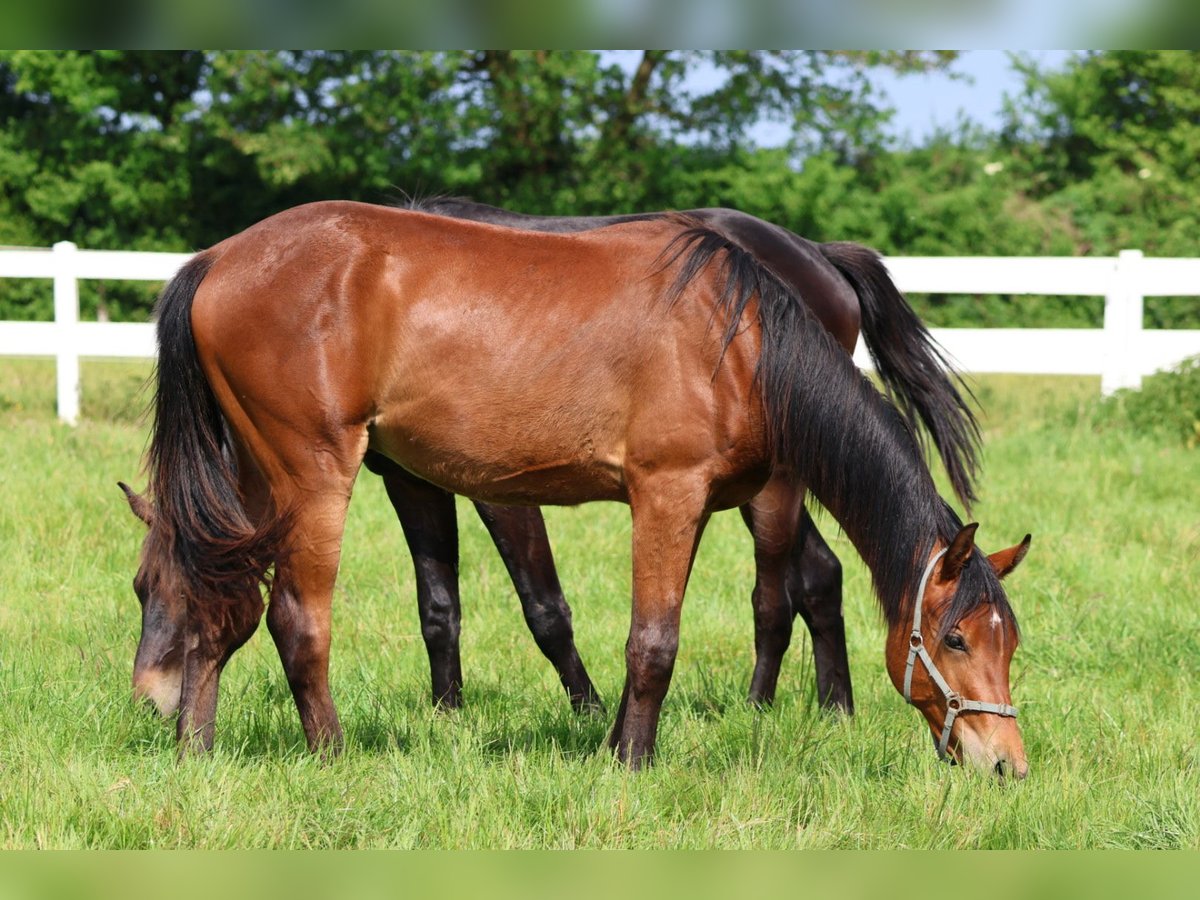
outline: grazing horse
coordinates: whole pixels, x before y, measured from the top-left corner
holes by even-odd
[[[267,617],[312,750],[337,750],[342,734],[327,682],[331,602],[349,493],[367,452],[377,453],[440,488],[492,503],[537,505],[617,500],[629,503],[633,521],[633,612],[626,652],[627,676],[609,745],[634,767],[649,759],[675,658],[683,594],[699,537],[711,512],[748,503],[781,470],[813,493],[844,527],[869,567],[888,626],[887,670],[950,752],[998,771],[1023,775],[1027,764],[1009,698],[1008,666],[1017,641],[1016,623],[999,580],[1018,563],[1028,542],[987,558],[937,493],[910,428],[780,280],[735,242],[685,216],[633,222],[573,235],[537,234],[356,203],[326,202],[282,212],[194,257],[165,289],[158,308],[159,359],[148,467],[152,503],[135,590],[157,618],[175,622],[184,633],[182,661],[156,677],[180,683],[178,734],[182,750],[212,746],[220,672],[263,615],[261,584],[269,584]],[[766,617],[791,624],[785,595],[775,590]]]
[[[817,244],[750,215],[727,209],[698,209],[684,213],[732,240],[768,266],[811,311],[845,350],[852,353],[860,328],[885,385],[915,428],[919,420],[940,452],[957,494],[968,509],[972,500],[978,428],[956,385],[956,378],[927,332],[890,279],[876,254],[852,244]],[[809,629],[820,705],[853,712],[853,697],[842,613],[841,564],[796,498],[796,487],[775,479],[758,501],[742,505],[742,515],[755,540],[757,567],[755,609],[765,606],[756,596],[783,583],[793,616],[799,615]],[[421,628],[429,659],[433,704],[446,707],[460,706],[462,678],[458,639],[461,617],[457,576],[458,538],[453,495],[417,478],[380,454],[369,452],[364,466],[382,477],[413,557]],[[543,517],[537,507],[507,507],[475,501],[475,506],[508,569],[536,643],[554,667],[575,709],[604,708],[574,644],[571,612],[558,579]],[[410,204],[415,210],[534,231],[570,233],[628,222],[662,219],[668,212],[591,218],[529,216],[458,198],[439,198]],[[176,633],[165,621],[162,635],[143,631],[143,652],[135,669],[135,682],[154,692],[155,703],[165,714],[175,711],[179,688],[141,677],[163,657],[181,652],[165,638]],[[776,671],[791,635],[772,635],[759,627],[756,636],[760,671]],[[790,552],[770,552],[778,543],[772,510],[798,510],[801,517]],[[775,688],[757,673],[749,691],[753,703],[770,703]],[[149,508],[126,488],[136,514]]]
[[[955,491],[968,510],[973,499],[978,428],[951,369],[873,251],[848,243],[818,244],[742,212],[719,208],[690,210],[683,214],[730,239],[768,267],[813,313],[848,354],[853,352],[860,328],[883,381],[914,429],[921,422],[941,455]],[[842,613],[841,564],[798,499],[800,489],[783,478],[773,479],[759,498],[740,507],[755,543],[757,574],[753,606],[757,611],[774,605],[761,599],[764,591],[785,590],[793,617],[799,614],[809,630],[816,673],[817,699],[822,706],[853,712],[853,696]],[[398,465],[377,454],[367,454],[366,468],[382,476],[414,557],[421,622],[430,661],[434,702],[456,707],[461,702],[461,667],[457,637],[461,616],[456,575],[457,529],[452,496],[415,478]],[[497,506],[476,501],[475,506],[493,539],[516,586],[527,623],[543,653],[552,661],[576,709],[600,704],[574,643],[570,612],[557,577],[543,518],[538,508]],[[537,232],[574,233],[622,223],[663,219],[669,212],[602,217],[546,217],[521,214],[459,198],[439,198],[410,203],[410,209]],[[750,690],[751,702],[766,704],[772,701],[782,656],[791,638],[756,615],[756,667]],[[795,535],[791,547],[780,547],[780,535]],[[778,523],[799,514],[799,522]]]

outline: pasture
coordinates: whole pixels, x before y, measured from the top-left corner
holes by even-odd
[[[466,707],[450,715],[432,711],[409,556],[380,482],[363,470],[351,509],[334,609],[332,683],[346,732],[347,752],[330,765],[310,758],[276,653],[263,627],[225,670],[214,753],[176,764],[173,727],[131,702],[129,679],[140,619],[131,583],[142,533],[115,485],[119,478],[135,483],[147,428],[139,420],[146,363],[84,363],[83,419],[75,430],[55,422],[53,366],[46,360],[3,360],[0,377],[0,847],[757,847],[1057,847],[1200,848],[1200,574],[1200,453],[1173,442],[1111,430],[1094,432],[1076,412],[1096,394],[1098,379],[994,376],[975,380],[986,432],[979,544],[993,551],[1034,533],[1031,555],[1006,585],[1024,631],[1012,678],[1031,771],[1024,783],[1004,785],[938,762],[925,724],[894,690],[883,669],[883,631],[865,570],[828,515],[817,522],[846,567],[845,612],[858,714],[850,718],[818,712],[806,634],[799,622],[774,709],[756,712],[743,701],[752,663],[752,546],[736,512],[715,516],[705,536],[685,602],[679,660],[663,712],[655,767],[630,775],[602,749],[610,716],[578,718],[526,630],[504,567],[469,504],[459,501]],[[611,710],[619,697],[629,616],[629,516],[623,505],[598,504],[546,513],[582,656]]]

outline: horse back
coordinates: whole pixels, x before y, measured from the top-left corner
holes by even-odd
[[[721,234],[751,253],[790,288],[794,296],[802,300],[847,352],[853,353],[861,324],[860,302],[854,288],[821,251],[820,245],[783,228],[743,212],[727,208],[703,208],[686,211],[683,215]],[[556,233],[575,233],[638,221],[670,219],[677,214],[662,212],[596,217],[527,215],[460,198],[439,198],[418,207],[440,215],[527,230]]]

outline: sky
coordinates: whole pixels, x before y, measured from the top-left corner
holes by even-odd
[[[938,73],[901,76],[886,70],[875,72],[872,77],[896,111],[888,129],[893,136],[918,144],[940,127],[949,128],[958,122],[960,114],[990,130],[999,130],[1003,98],[1006,93],[1017,94],[1022,86],[1020,77],[1011,66],[1011,50],[965,50],[953,64],[952,71],[966,75],[969,79],[955,79],[944,73]],[[779,146],[788,139],[788,125],[763,121],[751,131],[752,138],[761,146]],[[1020,51],[1044,67],[1056,68],[1063,66],[1071,51],[1056,50]]]
[[[966,78],[955,78],[946,73],[899,75],[883,68],[871,73],[876,85],[884,93],[895,112],[887,133],[917,145],[939,128],[950,128],[958,122],[960,114],[991,131],[1000,128],[1004,94],[1017,94],[1022,87],[1021,78],[1012,68],[1011,58],[1014,51],[1032,59],[1042,67],[1057,68],[1065,64],[1072,51],[1060,50],[1007,51],[1006,50],[963,50],[950,69]],[[781,122],[763,121],[750,130],[750,137],[761,147],[785,145],[790,135],[790,126]],[[690,73],[684,86],[699,91],[709,90],[721,75],[716,69],[702,68]],[[602,51],[602,57],[614,60],[631,73],[637,65],[642,51]]]
[[[971,76],[971,81],[956,81],[944,74],[899,76],[881,72],[875,81],[887,94],[896,110],[890,132],[899,137],[907,136],[915,143],[933,133],[938,126],[949,127],[957,122],[960,112],[990,130],[998,130],[1004,93],[1018,94],[1022,86],[1020,76],[1011,68],[1010,51],[994,50],[965,50],[952,69]],[[1043,67],[1060,68],[1070,56],[1069,51],[1043,50],[1024,53]]]

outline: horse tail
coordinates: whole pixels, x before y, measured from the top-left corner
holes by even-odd
[[[968,510],[976,497],[973,485],[978,471],[979,425],[963,395],[974,396],[948,361],[939,346],[893,282],[877,252],[855,243],[836,242],[818,245],[821,252],[852,286],[860,301],[863,339],[883,384],[914,432],[923,437],[916,423],[922,421],[944,464],[954,491]]]
[[[165,528],[175,561],[186,583],[197,596],[214,599],[240,597],[268,581],[268,571],[278,557],[284,525],[283,518],[267,516],[263,524],[252,525],[239,495],[236,461],[223,413],[200,365],[191,324],[194,296],[216,258],[211,251],[194,256],[166,286],[156,306],[158,355],[153,410],[153,425],[147,458],[150,489],[155,505],[154,526]]]

